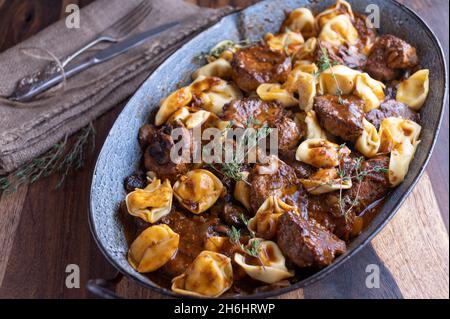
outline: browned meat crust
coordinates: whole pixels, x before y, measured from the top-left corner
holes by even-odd
[[[282,52],[271,51],[267,46],[259,45],[255,45],[250,47],[238,50],[234,55],[231,63],[233,71],[232,74],[232,78],[237,85],[243,90],[248,92],[255,91],[260,84],[267,83],[281,83],[285,81],[291,69],[291,58]]]
[[[245,128],[250,118],[252,117],[257,124],[253,125],[256,128],[262,124],[266,124],[272,128],[276,128],[278,133],[278,149],[280,153],[288,151],[297,147],[302,137],[301,131],[294,120],[290,118],[288,112],[282,107],[276,103],[267,102],[263,101],[258,98],[245,98],[243,99],[235,100],[224,106],[223,114],[222,118],[227,121],[232,121],[235,126]]]
[[[279,219],[277,237],[277,241],[280,248],[284,255],[288,257],[291,261],[299,267],[324,267],[332,263],[336,256],[345,252],[346,248],[345,242],[341,240],[313,219],[306,220],[299,215],[292,212],[289,212],[282,215]]]
[[[344,141],[355,142],[357,139],[363,132],[363,116],[364,118],[363,108],[364,102],[355,96],[346,96],[342,97],[342,104],[339,103],[339,97],[332,95],[316,96],[314,103],[314,107],[321,125],[325,129],[332,134],[341,137]]]
[[[374,125],[378,129],[381,123],[385,118],[392,117],[399,117],[419,123],[420,119],[419,114],[410,109],[407,105],[406,105],[393,99],[385,101],[381,104],[379,109],[374,109],[366,114],[366,119]]]
[[[365,71],[372,77],[381,81],[390,81],[398,78],[401,74],[400,70],[415,67],[419,62],[418,55],[417,57],[416,49],[405,41],[392,35],[382,35],[376,42],[372,48],[365,67]]]

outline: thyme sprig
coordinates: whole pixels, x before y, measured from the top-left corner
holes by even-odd
[[[64,139],[56,144],[48,151],[42,155],[37,157],[21,167],[15,172],[8,176],[0,178],[0,190],[9,193],[15,192],[21,185],[32,184],[57,172],[61,174],[58,182],[56,188],[61,187],[69,173],[73,170],[78,170],[82,168],[84,164],[86,146],[91,138],[92,140],[92,149],[95,148],[94,142],[95,130],[91,122],[87,127],[83,128],[77,136],[72,144],[68,143],[68,136],[66,135]]]
[[[350,170],[353,174],[346,172],[341,163],[343,154],[342,150],[345,146],[345,144],[341,144],[339,148],[339,159],[338,174],[340,178],[339,203],[341,215],[348,219],[351,212],[355,206],[359,204],[359,200],[362,183],[367,176],[372,173],[388,173],[388,169],[379,166],[375,166],[371,168],[367,169],[361,169],[364,157],[359,157],[355,159]],[[354,198],[346,201],[343,198],[343,182],[355,179],[358,183],[356,193]],[[345,202],[349,203],[351,205],[346,210],[344,206]]]
[[[229,51],[233,51],[234,48],[243,48],[247,47],[253,43],[249,39],[245,39],[238,42],[236,42],[229,40],[225,40],[219,43],[215,46],[208,52],[202,52],[193,59],[197,62],[202,64],[205,60],[210,62],[221,57],[224,52]]]
[[[325,48],[321,47],[321,55],[318,62],[318,71],[314,74],[316,78],[323,72],[329,69],[330,69],[334,82],[335,80],[336,86],[336,92],[335,92],[338,97],[338,100],[339,104],[344,104],[343,97],[342,99],[343,92],[339,85],[339,83],[336,77],[333,67],[337,65],[337,61],[331,61]]]

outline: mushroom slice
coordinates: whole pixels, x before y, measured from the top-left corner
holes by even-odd
[[[222,254],[210,251],[202,251],[189,266],[183,274],[174,278],[172,281],[172,290],[180,294],[198,297],[218,297],[228,290],[232,286],[233,280],[233,272],[230,258]]]
[[[429,69],[424,69],[418,71],[409,77],[408,79],[401,82],[398,88],[396,96],[396,100],[405,104],[415,111],[419,111],[423,105],[428,95],[429,89]]]
[[[154,179],[153,182],[143,189],[137,189],[126,196],[126,206],[129,214],[140,218],[149,223],[155,223],[163,217],[170,213],[172,205],[173,191],[170,182],[166,179],[162,184],[160,179]]]
[[[268,241],[257,238],[252,238],[246,248],[251,249],[257,257],[248,255],[244,256],[238,253],[234,254],[234,261],[245,270],[245,271],[251,278],[270,284],[272,284],[294,276],[294,271],[289,271],[285,264],[285,258],[276,243],[272,241]]]
[[[294,206],[289,205],[283,202],[282,200],[275,196],[269,196],[266,200],[261,206],[258,210],[255,216],[249,220],[248,225],[248,229],[258,237],[266,239],[271,239],[276,236],[277,226],[278,222],[278,218],[283,214],[289,211],[293,211],[298,213],[298,209]]]
[[[248,182],[247,182],[249,174],[249,172],[245,171],[241,172],[242,180],[237,181],[235,186],[234,193],[234,198],[244,205],[245,208],[250,211],[251,210],[250,197],[250,186]]]
[[[308,164],[318,168],[330,168],[338,166],[339,162],[340,146],[325,139],[321,138],[315,138],[309,139],[301,143],[297,150],[296,155],[297,160]]]
[[[327,193],[342,189],[350,189],[352,186],[352,182],[350,178],[339,178],[336,168],[332,168],[330,169],[321,169],[307,179],[301,179],[300,181],[306,189],[308,193],[314,195],[318,195]]]
[[[180,177],[174,185],[173,188],[174,194],[182,206],[183,206],[194,214],[199,214],[210,208],[218,199],[224,189],[222,182],[211,172],[203,169],[195,169]]]
[[[164,224],[152,226],[143,231],[134,241],[131,245],[128,252],[128,261],[134,269],[141,273],[153,272],[161,267],[166,263],[176,254],[179,243],[179,235],[173,231],[170,227]]]

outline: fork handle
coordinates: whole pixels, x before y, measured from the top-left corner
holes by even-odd
[[[72,54],[64,58],[62,62],[62,66],[64,67],[68,64],[73,60],[85,52],[99,43],[104,42],[110,42],[114,43],[118,41],[117,40],[110,37],[104,36],[100,36],[87,44]]]

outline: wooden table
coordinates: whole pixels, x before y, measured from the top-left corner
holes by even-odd
[[[51,177],[29,187],[22,187],[14,194],[0,198],[0,298],[80,298],[91,297],[83,286],[89,278],[110,277],[115,271],[98,250],[89,232],[87,213],[92,172],[99,150],[99,146],[94,154],[89,155],[84,170],[71,175],[61,189],[53,190],[58,177]],[[371,243],[350,261],[330,276],[309,288],[289,294],[288,298],[408,298],[449,297],[449,239],[448,235],[449,197],[449,139],[448,104],[444,122],[436,149],[425,174],[394,219]],[[63,16],[65,6],[70,3],[87,4],[93,0],[48,0],[0,1],[0,52],[32,35]],[[448,23],[449,9],[447,0],[402,0],[420,14],[429,24],[439,37],[448,56]],[[101,145],[124,104],[119,105],[94,123],[97,131],[96,145]],[[153,298],[161,297],[124,279],[116,291],[124,297]],[[65,269],[68,264],[78,264],[81,271],[81,289],[67,289],[64,284],[66,276]],[[366,289],[366,266],[373,263],[380,267],[381,285],[379,289]],[[225,4],[244,5],[253,1],[199,0],[200,5],[220,6]]]

